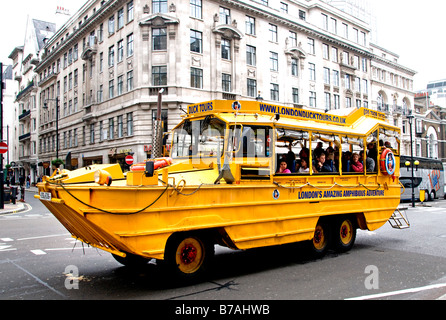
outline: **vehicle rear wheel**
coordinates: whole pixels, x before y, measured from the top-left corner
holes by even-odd
[[[317,258],[321,258],[327,253],[330,243],[330,233],[331,233],[329,224],[323,221],[319,221],[316,227],[314,232],[314,236],[312,241],[310,241],[310,249],[313,256]]]
[[[333,237],[333,241],[334,249],[338,252],[344,252],[348,251],[353,247],[356,237],[356,225],[355,221],[352,217],[348,216],[344,216],[338,219],[337,219],[335,223],[335,227]]]
[[[166,246],[165,259],[165,265],[173,274],[177,280],[188,282],[195,281],[204,277],[207,272],[214,253],[214,246],[212,242],[205,237],[197,234],[186,233],[175,235],[169,240]]]

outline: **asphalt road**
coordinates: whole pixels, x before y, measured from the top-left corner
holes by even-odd
[[[356,243],[352,250],[344,254],[329,253],[322,259],[312,259],[300,244],[240,251],[235,251],[217,246],[215,261],[209,280],[191,286],[179,286],[169,281],[169,276],[153,261],[142,269],[132,270],[120,265],[109,253],[85,246],[75,241],[56,219],[52,216],[40,202],[29,195],[27,199],[29,211],[0,216],[0,300],[7,300],[168,300],[170,309],[188,303],[204,301],[251,301],[258,304],[269,303],[276,300],[312,300],[377,299],[382,300],[407,299],[426,300],[446,298],[446,199],[428,203],[428,207],[409,208],[407,214],[412,228],[401,230],[392,229],[389,224],[374,232],[358,231]],[[187,313],[187,308],[176,311]]]

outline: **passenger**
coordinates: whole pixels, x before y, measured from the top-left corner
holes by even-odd
[[[308,159],[310,155],[309,150],[307,147],[302,147],[301,151],[299,152],[299,156],[302,160],[304,158]]]
[[[292,172],[288,169],[287,168],[287,163],[285,159],[281,159],[280,164],[279,170],[275,173],[290,173]]]
[[[323,148],[323,144],[322,142],[318,142],[316,147],[313,151],[313,157],[316,158],[319,156],[320,156],[320,154],[324,152]]]
[[[314,172],[316,173],[327,172],[331,172],[333,171],[331,167],[325,163],[325,160],[326,156],[324,152],[322,152],[316,159],[314,162],[313,167]]]
[[[298,172],[301,173],[309,173],[308,160],[306,158],[302,158],[300,162],[300,167]]]
[[[291,169],[292,169],[296,158],[295,154],[292,150],[292,146],[291,141],[288,146],[289,151],[288,152],[286,155],[287,167]]]
[[[367,159],[369,158],[373,160],[373,164],[368,164],[366,159],[366,165],[367,171],[371,172],[374,172],[377,161],[377,152],[376,143],[369,143],[367,146]],[[369,165],[371,166],[369,171]]]
[[[352,153],[349,151],[345,151],[344,153],[343,151],[342,162],[342,168],[343,172],[350,172],[351,157]]]
[[[357,172],[363,172],[363,165],[359,160],[359,154],[355,152],[354,154],[353,152],[351,164],[352,171]]]
[[[391,145],[389,141],[386,141],[384,144],[385,147],[387,148],[391,148]]]

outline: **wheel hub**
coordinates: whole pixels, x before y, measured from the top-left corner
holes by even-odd
[[[194,262],[197,256],[197,250],[194,246],[190,244],[186,244],[181,250],[181,253],[180,258],[183,263],[186,264],[186,265],[191,263]]]

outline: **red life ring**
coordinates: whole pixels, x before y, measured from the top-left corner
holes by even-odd
[[[381,171],[384,175],[388,175],[392,176],[394,174],[396,165],[395,157],[391,149],[387,148],[383,150],[383,151],[380,158],[380,165]]]

